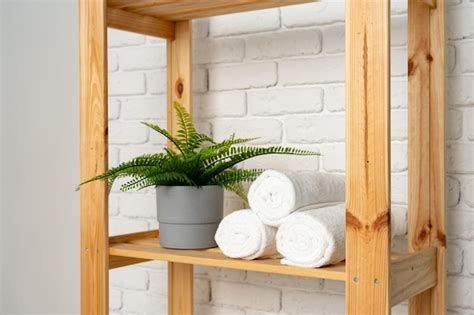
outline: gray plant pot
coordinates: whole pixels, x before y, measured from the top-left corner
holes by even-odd
[[[185,186],[158,186],[156,189],[157,205],[157,217],[159,222],[160,238],[160,245],[167,248],[182,249],[195,249],[216,247],[217,245],[214,239],[215,233],[219,224],[223,217],[223,188],[216,186],[204,186],[200,188]]]

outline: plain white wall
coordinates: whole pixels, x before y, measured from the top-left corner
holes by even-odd
[[[79,179],[78,40],[77,0],[3,0],[3,11],[1,16],[3,49],[2,60],[3,91],[2,100],[2,119],[1,123],[3,146],[2,176],[3,198],[3,220],[1,225],[3,258],[2,264],[3,313],[77,313],[79,309],[79,199],[75,189]]]

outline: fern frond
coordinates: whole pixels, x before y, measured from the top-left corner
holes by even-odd
[[[155,167],[159,167],[161,163],[165,160],[165,155],[161,153],[159,154],[146,154],[135,158],[127,162],[123,163],[116,167],[114,167],[102,174],[94,177],[86,181],[81,183],[80,186],[88,183],[93,181],[100,180],[108,179],[109,183],[109,187],[111,187],[116,179],[120,177],[131,176],[144,176],[151,168]]]
[[[190,138],[188,145],[188,147],[190,150],[194,150],[196,149],[204,143],[207,142],[214,144],[215,144],[214,140],[208,136],[204,134],[200,134],[198,133],[196,134]]]
[[[231,191],[233,192],[247,203],[248,203],[247,197],[245,194],[243,187],[241,183],[237,183],[233,184],[224,184],[223,186],[226,190]]]
[[[161,134],[169,140],[177,150],[165,148],[163,153],[142,155],[111,169],[80,184],[81,185],[97,180],[108,180],[110,188],[116,179],[125,177],[130,178],[120,187],[124,191],[135,189],[142,189],[146,187],[164,185],[168,186],[177,185],[197,186],[214,185],[220,186],[235,193],[244,199],[246,199],[241,182],[254,180],[264,170],[254,169],[236,169],[236,164],[257,156],[269,154],[308,155],[318,155],[318,153],[307,150],[277,146],[269,147],[260,147],[238,146],[258,138],[236,138],[234,134],[220,143],[216,143],[208,136],[197,132],[193,124],[192,117],[183,106],[175,102],[173,105],[175,109],[179,128],[175,136],[160,126],[145,122],[143,124]]]
[[[233,145],[240,144],[256,140],[257,138],[235,138],[235,134],[232,134],[229,138],[219,143],[210,146],[206,148],[202,148],[200,152],[205,165],[209,164],[213,161],[217,159],[223,154],[229,150]]]
[[[249,138],[236,138],[234,133],[230,137],[217,144],[207,147],[212,150],[218,150],[225,147],[230,147],[234,145],[241,144],[253,141],[259,139],[259,137]]]
[[[142,122],[144,125],[154,130],[162,135],[168,139],[181,153],[181,154],[185,155],[186,148],[184,144],[177,138],[170,134],[166,129],[162,128],[159,126],[146,122]]]
[[[143,189],[147,187],[154,186],[159,186],[178,185],[182,184],[190,186],[195,186],[196,184],[184,174],[176,172],[158,172],[145,177],[132,178],[133,179],[125,183],[121,186],[121,191],[128,191],[134,189]]]
[[[179,128],[177,132],[177,138],[184,143],[187,147],[187,149],[191,150],[190,145],[190,141],[196,136],[197,132],[194,126],[193,121],[191,116],[182,105],[177,102],[174,102],[173,105],[176,111],[177,121]]]
[[[254,180],[264,171],[261,169],[234,169],[230,170],[227,170],[219,174],[212,179],[211,182],[213,184],[224,186],[223,185],[239,183],[244,182],[249,182]]]
[[[205,166],[206,170],[203,175],[206,178],[211,178],[219,174],[225,170],[245,160],[258,156],[272,154],[299,155],[319,155],[319,153],[313,151],[301,149],[276,146],[270,147],[233,147],[212,159],[208,160]]]

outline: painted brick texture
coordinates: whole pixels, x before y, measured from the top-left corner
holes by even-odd
[[[308,169],[339,173],[345,173],[344,88],[344,5],[341,0],[316,3],[203,19],[194,22],[194,89],[194,113],[199,129],[209,133],[219,140],[233,132],[242,137],[261,137],[255,143],[259,145],[282,144],[317,150],[323,154],[318,158],[294,157],[262,157],[244,163],[243,167],[259,167],[283,169]],[[467,0],[450,0],[447,12],[447,155],[448,301],[449,314],[474,314],[474,143],[474,2]],[[109,29],[109,76],[110,164],[114,165],[140,154],[161,150],[166,142],[138,123],[143,120],[166,124],[166,49],[164,40]],[[344,314],[344,285],[338,282],[211,268],[195,267],[195,314],[225,315],[316,314]],[[406,1],[392,1],[392,202],[404,206],[407,202],[407,136]],[[110,306],[112,314],[167,314],[167,275],[165,262],[152,262],[111,271],[110,278]],[[115,187],[110,196],[110,234],[117,234],[157,228],[153,189],[121,194]],[[241,201],[227,193],[225,204],[226,213],[244,206]],[[392,309],[394,314],[407,314],[406,302]]]

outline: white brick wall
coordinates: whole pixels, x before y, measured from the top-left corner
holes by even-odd
[[[261,157],[244,163],[244,167],[261,167],[287,169],[310,169],[341,173],[345,171],[344,144],[344,6],[342,1],[329,1],[194,21],[194,106],[199,128],[212,133],[219,140],[233,132],[245,137],[259,136],[258,144],[287,144],[319,151],[323,155],[318,158],[296,157]],[[474,314],[474,308],[474,133],[474,4],[468,0],[450,0],[447,14],[448,33],[447,48],[447,155],[448,301],[449,314]],[[110,164],[114,165],[139,154],[160,150],[165,142],[138,123],[144,120],[166,124],[166,48],[163,40],[118,31],[109,30],[109,68]],[[339,314],[344,312],[344,286],[338,282],[211,268],[195,267],[195,301],[197,314],[223,315],[318,314]],[[397,1],[392,3],[392,166],[392,201],[396,204],[407,204],[407,180],[406,1]],[[167,272],[163,262],[152,262],[111,271],[110,311],[115,314],[166,314]],[[157,228],[153,190],[120,194],[115,188],[110,197],[110,233],[115,234]],[[242,206],[241,202],[230,195],[225,202],[227,212]],[[407,314],[406,303],[393,308],[393,314]]]

